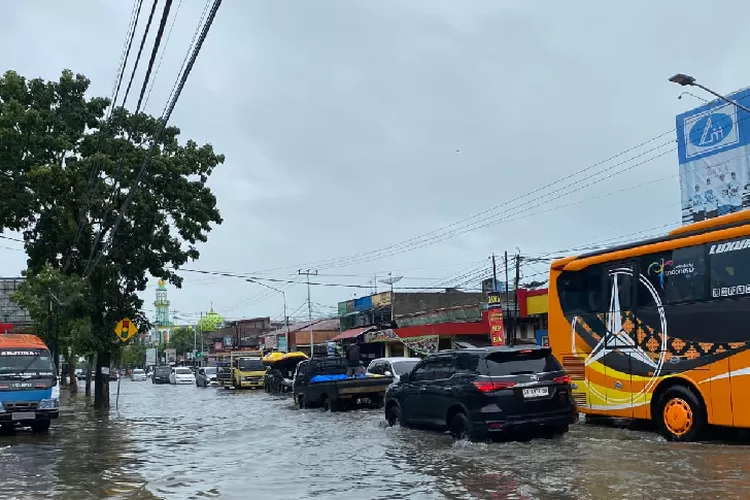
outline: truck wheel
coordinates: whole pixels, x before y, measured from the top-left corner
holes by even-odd
[[[383,408],[384,404],[384,398],[381,394],[377,396],[373,396],[371,399],[371,404],[373,408],[379,409]]]
[[[31,429],[33,433],[40,434],[48,432],[50,428],[51,421],[47,420],[45,421],[36,421],[31,423]]]
[[[304,395],[300,395],[298,399],[298,405],[299,409],[306,409],[307,407],[307,403],[305,398]]]
[[[324,411],[331,412],[335,412],[339,410],[339,403],[337,402],[331,401],[331,400],[328,396],[324,396],[323,399],[323,407]]]

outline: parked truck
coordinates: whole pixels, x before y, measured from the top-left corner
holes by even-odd
[[[0,334],[0,427],[30,427],[33,432],[43,433],[48,431],[52,420],[57,419],[59,415],[59,387],[54,363],[48,348],[38,336],[26,334]]]
[[[347,363],[344,358],[337,356],[317,357],[301,362],[297,367],[293,384],[293,392],[296,404],[301,408],[322,407],[327,410],[334,411],[344,410],[358,406],[382,407],[386,390],[393,381],[392,377],[363,375],[354,377],[347,377]]]

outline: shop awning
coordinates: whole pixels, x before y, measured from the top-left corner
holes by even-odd
[[[343,332],[331,339],[331,341],[338,341],[346,339],[354,338],[370,330],[375,328],[371,326],[366,327],[362,327],[349,329]]]

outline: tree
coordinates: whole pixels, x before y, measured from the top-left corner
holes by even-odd
[[[139,368],[144,368],[146,361],[146,345],[136,341],[131,341],[122,349],[122,363],[126,369]]]
[[[74,371],[78,356],[91,352],[94,346],[90,323],[86,308],[90,298],[89,290],[85,281],[76,276],[65,275],[46,263],[38,272],[34,273],[28,271],[24,273],[24,280],[9,298],[27,310],[34,321],[34,330],[47,344],[55,356],[62,353],[70,369],[68,375],[71,381],[71,389],[74,393],[77,389]]]
[[[196,334],[194,328],[187,326],[189,327],[177,327],[171,330],[169,337],[169,342],[168,346],[176,350],[177,355],[184,355],[188,352],[192,352],[195,344]]]
[[[190,140],[183,145],[178,142],[179,128],[165,126],[159,119],[140,113],[135,115],[120,107],[105,115],[109,100],[100,98],[85,99],[90,81],[83,76],[65,70],[58,82],[25,81],[13,72],[6,73],[0,83],[0,144],[6,136],[14,139],[13,146],[2,149],[0,170],[12,176],[11,186],[3,185],[3,190],[25,186],[30,199],[22,198],[22,209],[0,220],[4,227],[23,230],[29,272],[36,273],[46,265],[85,278],[90,291],[87,307],[97,354],[95,407],[109,407],[108,379],[100,373],[122,346],[113,336],[114,324],[128,316],[143,330],[149,326],[137,293],[146,289],[148,275],[165,279],[180,289],[182,280],[175,271],[190,259],[198,259],[197,242],[205,242],[212,225],[222,223],[215,197],[206,183],[214,168],[225,161],[209,144],[201,146]],[[140,170],[150,156],[149,168],[136,189],[134,184]],[[13,111],[6,117],[4,109]]]

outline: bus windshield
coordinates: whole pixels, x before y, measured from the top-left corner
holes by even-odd
[[[4,349],[0,351],[0,378],[14,378],[19,377],[23,378],[38,377],[54,377],[55,370],[50,353],[45,349]]]

